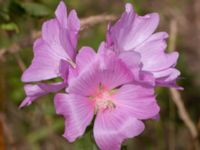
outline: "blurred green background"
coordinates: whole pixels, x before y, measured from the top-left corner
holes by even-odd
[[[56,115],[53,105],[53,93],[41,98],[30,106],[24,109],[20,110],[18,106],[25,96],[23,89],[23,84],[20,79],[23,70],[30,64],[33,57],[32,46],[34,41],[38,34],[44,21],[54,16],[54,11],[60,0],[0,0],[0,150],[8,149],[9,150],[89,150],[93,150],[94,146],[91,144],[90,133],[88,133],[74,143],[69,143],[62,137],[63,129],[63,121],[62,117]],[[141,15],[150,12],[158,12],[160,15],[160,24],[157,31],[165,31],[170,32],[170,27],[172,22],[176,22],[178,34],[176,42],[176,49],[180,54],[180,58],[177,66],[181,70],[182,74],[179,82],[185,89],[181,93],[183,101],[190,115],[199,132],[200,129],[200,0],[130,0],[137,12]],[[123,149],[134,150],[190,150],[194,149],[194,143],[188,129],[178,115],[177,108],[172,101],[168,89],[161,88],[157,90],[158,101],[161,107],[161,116],[159,121],[146,121],[146,130],[138,137],[133,139],[127,140],[124,144],[128,146]],[[83,18],[94,15],[103,14],[114,14],[118,16],[123,12],[126,0],[65,0],[68,10],[72,9],[76,9],[79,17]],[[101,41],[105,39],[105,35],[107,22],[104,22],[81,31],[79,39],[79,48],[84,45],[91,46],[96,49]]]

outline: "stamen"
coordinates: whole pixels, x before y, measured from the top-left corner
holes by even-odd
[[[113,94],[117,91],[115,90],[108,90],[101,84],[100,83],[98,90],[94,95],[89,97],[89,99],[94,101],[95,103],[95,115],[99,110],[114,109],[116,107],[114,103],[113,96]]]

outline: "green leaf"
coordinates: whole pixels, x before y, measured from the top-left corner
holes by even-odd
[[[21,5],[19,2],[18,2],[14,0],[10,2],[8,9],[9,15],[11,18],[10,19],[12,20],[17,18],[15,17],[19,17],[20,15],[20,17],[24,15],[25,13],[24,7],[23,9]]]
[[[0,10],[0,22],[4,22],[9,20],[10,18],[9,14],[6,12]]]
[[[10,31],[14,31],[19,32],[19,28],[18,28],[17,24],[16,24],[12,22],[8,23],[6,23],[0,24],[0,28],[4,30]]]
[[[85,133],[82,137],[74,142],[74,149],[77,150],[98,150],[98,149],[95,143],[94,142],[94,141],[91,134],[92,134],[92,130],[89,130],[91,131]]]
[[[29,14],[36,17],[41,17],[49,15],[51,11],[50,10],[49,8],[44,5],[38,3],[32,2],[26,2],[20,5],[22,5],[22,6],[28,14]]]

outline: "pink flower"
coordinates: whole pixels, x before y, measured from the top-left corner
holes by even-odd
[[[78,18],[75,10],[71,11],[67,17],[67,10],[65,5],[63,1],[61,1],[56,10],[55,13],[56,18],[47,21],[43,24],[42,29],[42,36],[36,40],[33,47],[34,51],[34,57],[31,64],[27,70],[23,73],[22,78],[22,82],[36,82],[50,79],[58,77],[62,77],[64,80],[64,82],[52,84],[45,85],[44,83],[36,85],[30,85],[25,86],[25,89],[27,96],[20,106],[21,107],[31,104],[35,99],[50,92],[56,92],[65,87],[66,87],[67,83],[68,75],[68,71],[70,67],[74,67],[74,62],[75,58],[77,51],[76,53],[77,38],[80,27],[80,22]],[[29,90],[31,90],[31,95],[29,94]]]
[[[166,39],[169,35],[165,32],[153,33],[157,27],[159,22],[159,14],[155,13],[148,14],[144,16],[138,16],[134,11],[132,5],[128,3],[124,12],[121,17],[113,26],[109,26],[107,34],[107,43],[108,47],[112,48],[117,54],[121,54],[126,53],[127,57],[124,58],[125,61],[132,61],[130,54],[130,52],[138,52],[141,56],[142,67],[142,71],[149,74],[147,78],[153,82],[158,86],[163,86],[181,88],[176,86],[176,81],[180,73],[175,67],[178,57],[179,56],[177,52],[173,52],[168,54],[164,52],[166,48]],[[131,62],[128,63],[131,64]]]
[[[134,76],[130,69],[111,51],[106,49],[104,43],[102,43],[97,54],[90,48],[86,47],[82,48],[77,56],[76,61],[77,66],[74,72],[76,75],[75,79],[71,79],[70,83],[67,89],[68,94],[61,93],[56,95],[54,101],[57,114],[63,115],[65,119],[65,131],[63,136],[71,142],[75,141],[79,137],[83,135],[87,127],[92,121],[95,115],[95,118],[93,132],[95,140],[100,149],[105,150],[116,150],[120,149],[121,144],[125,139],[134,137],[142,133],[144,129],[144,125],[141,120],[149,119],[156,115],[160,111],[155,99],[153,87],[134,81]]]

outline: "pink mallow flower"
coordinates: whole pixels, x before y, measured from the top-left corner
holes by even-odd
[[[119,150],[123,141],[128,138],[131,138],[141,134],[145,127],[142,121],[154,117],[159,111],[159,107],[156,102],[153,87],[140,82],[135,81],[132,71],[127,66],[113,51],[107,50],[104,43],[102,43],[97,54],[89,47],[83,47],[77,56],[76,61],[76,68],[73,70],[76,77],[70,81],[66,94],[60,93],[55,96],[54,101],[56,113],[64,116],[65,122],[65,131],[63,136],[71,142],[75,141],[79,137],[83,135],[87,127],[92,121],[95,116],[93,131],[94,138],[98,146],[102,150]]]
[[[159,22],[159,15],[156,13],[151,13],[144,16],[138,16],[134,11],[132,5],[128,3],[125,7],[125,11],[117,22],[113,25],[108,27],[107,36],[107,46],[113,49],[117,54],[121,54],[126,55],[125,60],[131,66],[132,57],[131,52],[137,52],[141,55],[142,71],[148,74],[148,80],[150,80],[157,86],[173,87],[180,88],[176,84],[176,80],[181,73],[175,68],[179,54],[176,51],[168,54],[164,52],[167,46],[166,41],[168,34],[165,32],[161,32],[153,33],[157,27]]]
[[[55,18],[47,21],[43,23],[42,30],[42,36],[36,40],[33,47],[34,51],[34,57],[31,64],[28,69],[26,69],[22,76],[22,81],[27,83],[28,82],[36,82],[55,78],[60,77],[65,81],[61,82],[48,84],[43,83],[35,84],[31,84],[25,85],[25,91],[27,96],[23,102],[21,103],[20,107],[25,107],[23,106],[29,105],[35,100],[41,96],[46,94],[50,92],[56,92],[60,90],[66,86],[68,81],[68,71],[70,67],[74,67],[74,62],[77,51],[76,50],[77,41],[78,37],[78,33],[80,29],[80,22],[78,18],[75,10],[71,11],[67,17],[67,9],[63,1],[61,1],[57,8],[55,12]]]

